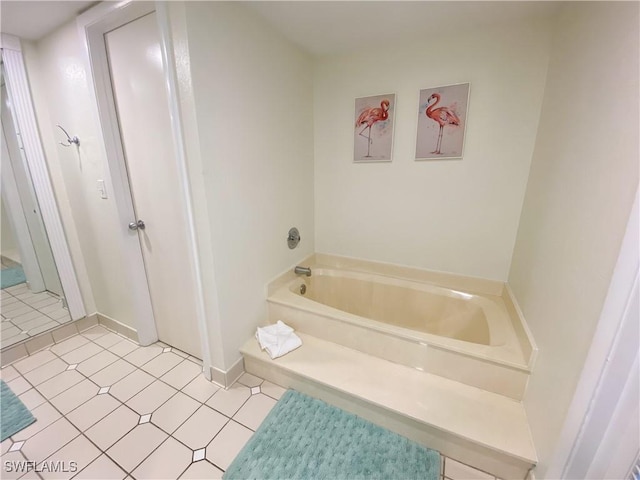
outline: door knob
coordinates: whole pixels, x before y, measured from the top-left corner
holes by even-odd
[[[146,226],[144,222],[145,221],[139,220],[137,222],[133,222],[129,223],[128,227],[130,230],[134,230],[134,231],[139,229],[143,230],[147,227]]]

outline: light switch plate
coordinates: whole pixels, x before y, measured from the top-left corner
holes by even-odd
[[[102,199],[106,199],[108,198],[107,194],[104,180],[100,179],[98,180],[97,181],[97,188],[100,193]]]

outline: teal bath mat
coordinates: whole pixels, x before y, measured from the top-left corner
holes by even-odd
[[[0,441],[3,441],[28,426],[36,420],[31,413],[3,380],[0,380]]]
[[[271,479],[335,479],[354,480],[359,479],[438,480],[440,473],[440,457],[438,453],[358,417],[295,391],[289,390],[282,397],[224,474],[224,480]]]
[[[16,267],[12,268],[4,269],[0,270],[1,286],[2,289],[6,288],[22,283],[26,282],[26,278],[22,267]]]

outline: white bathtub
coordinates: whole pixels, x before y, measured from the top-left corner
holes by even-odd
[[[389,360],[518,399],[522,398],[531,367],[530,351],[522,345],[521,325],[514,326],[514,319],[501,296],[466,292],[421,281],[393,276],[382,267],[378,274],[368,261],[366,271],[356,268],[340,268],[319,264],[310,264],[312,277],[298,276],[281,279],[270,287],[269,303],[269,318],[271,322],[281,319],[299,331]]]
[[[367,320],[371,327],[387,330],[396,326],[395,332],[416,339],[428,340],[423,334],[430,334],[482,345],[504,345],[506,325],[510,323],[506,310],[499,308],[494,301],[481,296],[457,291],[433,285],[356,272],[325,268],[318,268],[313,271],[313,276],[301,278],[289,284],[289,290],[294,294],[335,309]],[[301,284],[305,285],[305,293],[301,293]]]

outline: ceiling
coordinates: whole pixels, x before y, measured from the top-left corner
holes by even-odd
[[[536,18],[548,18],[556,12],[562,2],[548,1],[450,1],[255,1],[245,2],[291,41],[314,55],[322,55],[352,52],[366,49],[373,41],[377,45],[388,45],[426,36],[440,35],[446,38],[464,30]]]
[[[37,40],[45,36],[90,7],[97,1],[27,1],[1,0],[0,5],[0,13],[1,31],[28,40]]]
[[[351,52],[366,49],[373,40],[378,45],[386,45],[397,42],[407,41],[427,35],[453,35],[462,30],[535,18],[549,17],[557,10],[560,2],[546,1],[391,1],[256,1],[242,2],[257,13],[290,40],[311,54],[321,55]],[[28,1],[0,0],[0,14],[2,31],[28,40],[38,40],[98,2],[92,1]]]

